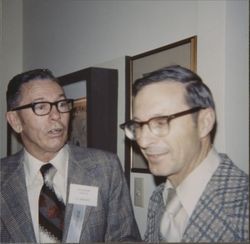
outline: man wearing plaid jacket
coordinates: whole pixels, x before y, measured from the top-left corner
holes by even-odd
[[[216,120],[215,106],[211,92],[198,75],[184,67],[173,65],[153,72],[135,81],[133,85],[133,119],[122,125],[128,138],[136,141],[148,163],[150,171],[156,176],[166,176],[166,182],[158,186],[153,193],[149,203],[147,225],[145,236],[145,241],[152,242],[166,241],[171,242],[233,242],[249,240],[249,176],[241,170],[224,154],[218,154],[213,145]]]

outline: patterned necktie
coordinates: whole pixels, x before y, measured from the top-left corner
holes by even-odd
[[[184,209],[181,204],[180,200],[179,200],[177,195],[175,189],[171,188],[168,189],[168,194],[166,202],[166,211],[164,212],[161,224],[161,232],[164,237],[170,242],[178,242],[181,240],[182,234],[182,228],[183,223],[186,223],[186,219],[187,217]],[[178,217],[177,219],[176,217],[177,214],[181,214],[181,221],[178,221]]]
[[[49,163],[42,166],[40,170],[42,174],[44,181],[40,194],[39,199],[39,225],[41,230],[40,234],[41,242],[62,242],[63,229],[65,206],[62,199],[58,199],[57,195],[55,193],[53,186],[53,178],[56,172],[56,170],[52,164]]]

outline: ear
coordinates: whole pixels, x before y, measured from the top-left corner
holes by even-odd
[[[212,130],[214,126],[215,122],[215,117],[216,119],[215,112],[212,108],[207,108],[205,109],[200,110],[198,120],[198,127],[200,138],[203,138],[209,135],[209,134]]]
[[[6,118],[8,122],[12,128],[16,133],[21,133],[23,128],[22,129],[22,124],[20,119],[16,111],[10,111],[6,113]]]

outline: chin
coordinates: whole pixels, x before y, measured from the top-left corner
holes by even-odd
[[[63,143],[62,142],[58,143],[51,144],[49,145],[48,143],[47,148],[52,152],[56,152],[60,151],[60,150],[66,143],[67,142]]]
[[[165,177],[169,175],[169,171],[165,169],[163,168],[165,167],[160,167],[160,165],[154,165],[156,164],[150,165],[149,163],[149,168],[151,173],[156,176],[163,176]]]
[[[153,175],[158,176],[163,176],[164,175],[162,171],[157,167],[150,167],[150,170]]]

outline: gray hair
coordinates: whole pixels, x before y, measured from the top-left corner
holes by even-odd
[[[55,82],[59,84],[59,82],[57,79],[50,70],[46,69],[36,69],[34,70],[27,71],[25,72],[17,75],[12,78],[9,82],[6,94],[7,106],[7,111],[9,111],[17,106],[21,98],[21,89],[22,85],[32,80],[42,79],[48,79]]]
[[[210,90],[207,86],[197,74],[186,68],[182,67],[178,65],[172,65],[174,66],[169,66],[152,72],[147,74],[143,77],[135,81],[133,85],[133,96],[136,96],[137,94],[143,87],[153,83],[162,82],[178,82],[184,84],[186,89],[186,100],[187,104],[191,107],[204,107],[202,108],[212,107],[215,111],[215,105],[214,100],[212,94]]]

